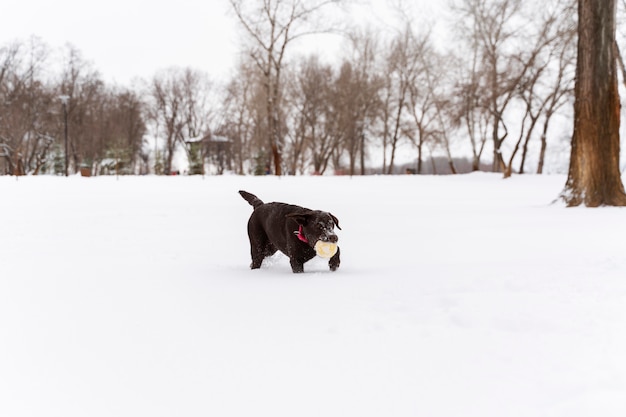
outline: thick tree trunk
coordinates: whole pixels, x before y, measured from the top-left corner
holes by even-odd
[[[568,206],[584,205],[594,207],[605,205],[616,206],[626,206],[626,195],[621,179],[619,167],[620,140],[619,135],[620,113],[620,104],[618,92],[616,60],[614,44],[616,7],[615,0],[578,0],[578,57],[577,61],[574,110],[575,114],[569,174],[562,196]]]
[[[417,170],[417,174],[421,174],[420,175],[422,174],[423,167],[422,169],[423,163],[423,151],[422,153],[423,142],[420,136],[420,139],[418,147],[418,153]]]

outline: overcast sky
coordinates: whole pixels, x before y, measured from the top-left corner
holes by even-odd
[[[39,36],[52,47],[59,47],[71,42],[81,51],[86,59],[90,60],[106,79],[125,83],[136,76],[149,77],[158,69],[175,65],[188,66],[205,70],[214,75],[221,76],[232,66],[237,43],[233,18],[226,16],[227,0],[112,0],[93,2],[82,0],[2,0],[2,16],[0,20],[0,46],[16,39],[25,39],[33,35]]]
[[[233,69],[240,47],[240,34],[227,0],[111,0],[96,2],[81,0],[2,0],[2,13],[0,17],[0,47],[17,39],[25,40],[34,35],[39,37],[52,48],[59,48],[70,42],[81,51],[84,58],[92,62],[106,80],[127,84],[135,77],[149,78],[158,70],[172,66],[191,67],[206,71],[214,78],[226,78]],[[361,0],[363,10],[375,19],[382,17],[381,9],[388,0]]]

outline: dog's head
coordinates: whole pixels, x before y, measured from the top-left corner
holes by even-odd
[[[338,242],[338,237],[335,232],[335,227],[341,230],[338,220],[332,213],[315,210],[310,210],[302,212],[287,214],[286,217],[294,220],[299,225],[299,229],[294,232],[300,240],[308,243],[313,247],[317,241],[336,243]]]

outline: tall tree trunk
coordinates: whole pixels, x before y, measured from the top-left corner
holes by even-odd
[[[360,141],[360,175],[364,176],[365,174],[365,135],[364,131],[361,132]]]
[[[547,136],[545,130],[546,130],[544,127],[544,132],[542,132],[541,141],[541,145],[538,164],[537,169],[537,174],[543,174],[543,170],[547,145]]]
[[[606,205],[613,206],[626,206],[626,195],[621,179],[619,167],[620,140],[619,133],[620,115],[615,48],[615,32],[616,4],[615,0],[578,0],[578,55],[576,73],[574,116],[574,127],[569,172],[567,181],[562,196],[568,206],[584,205],[590,207]]]
[[[422,174],[423,166],[423,153],[422,149],[423,147],[423,142],[420,136],[420,139],[418,145],[418,153],[417,170],[417,174]]]
[[[390,160],[389,165],[387,169],[387,174],[392,175],[394,170],[395,156],[397,147],[399,140],[399,133],[400,129],[401,117],[402,112],[404,103],[404,89],[403,87],[401,98],[399,99],[398,108],[395,121],[394,127],[394,131],[392,139],[392,144]]]

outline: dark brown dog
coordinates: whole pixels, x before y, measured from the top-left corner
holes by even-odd
[[[293,273],[299,273],[304,271],[304,263],[316,256],[315,245],[318,241],[336,243],[338,238],[334,230],[335,226],[340,229],[337,218],[330,213],[317,210],[312,210],[295,205],[277,202],[265,203],[254,195],[245,191],[239,191],[242,197],[255,208],[248,222],[248,233],[250,242],[252,259],[251,268],[256,269],[260,268],[264,258],[271,256],[278,250],[289,257]],[[329,267],[333,272],[340,266],[340,253],[338,247],[337,252],[329,259]]]

